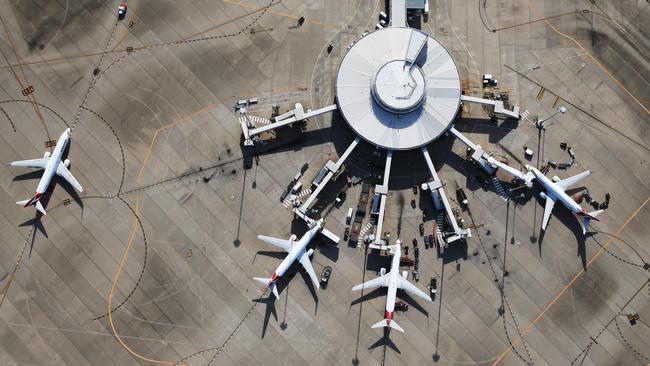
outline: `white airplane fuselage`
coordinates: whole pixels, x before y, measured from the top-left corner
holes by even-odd
[[[389,326],[393,318],[394,308],[395,310],[396,295],[398,287],[399,268],[401,257],[401,250],[400,245],[395,245],[394,253],[393,257],[391,261],[391,266],[389,274],[388,288],[386,300],[385,311],[385,318]]]
[[[44,194],[47,190],[56,172],[64,151],[69,141],[70,137],[70,130],[68,127],[62,134],[59,138],[56,145],[54,150],[50,156],[46,151],[45,157],[50,158],[45,168],[36,190],[36,194],[40,195]]]
[[[532,173],[539,183],[543,186],[546,191],[542,196],[543,198],[550,197],[556,201],[560,201],[565,207],[575,214],[584,214],[585,212],[583,208],[577,203],[551,180],[547,177],[540,171],[533,167],[528,167],[528,170]]]
[[[283,276],[293,263],[301,257],[305,252],[306,248],[314,237],[319,233],[322,227],[322,222],[316,221],[313,225],[298,241],[293,243],[290,250],[287,255],[273,273],[269,285],[276,282]]]

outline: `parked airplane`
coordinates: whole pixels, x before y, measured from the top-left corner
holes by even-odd
[[[583,234],[586,234],[591,219],[599,221],[597,217],[605,210],[599,210],[587,212],[565,192],[565,190],[590,174],[589,170],[583,172],[568,178],[562,179],[555,177],[551,180],[543,173],[534,167],[526,165],[526,173],[521,172],[502,163],[497,166],[525,182],[528,187],[532,186],[532,180],[537,180],[546,191],[540,193],[540,197],[545,199],[545,209],[541,227],[542,230],[546,230],[547,225],[556,201],[560,201],[563,205],[578,217],[582,228]]]
[[[258,239],[284,250],[288,254],[272,274],[271,278],[254,277],[254,280],[265,285],[267,289],[270,288],[275,297],[279,298],[276,284],[294,262],[298,260],[310,277],[316,290],[320,287],[319,280],[312,266],[310,259],[314,251],[313,249],[305,250],[313,238],[321,231],[327,231],[324,228],[323,219],[317,220],[310,219],[308,230],[298,241],[294,241],[298,238],[294,234],[287,240],[261,235],[256,236]]]
[[[395,306],[396,296],[397,289],[402,289],[413,295],[420,297],[430,302],[432,301],[429,295],[425,293],[407,280],[407,273],[405,270],[400,277],[399,271],[399,267],[401,255],[401,243],[388,247],[393,255],[390,272],[386,273],[386,268],[381,268],[380,272],[381,276],[353,287],[352,290],[355,291],[383,286],[388,288],[385,311],[385,318],[381,321],[371,326],[372,328],[389,327],[404,333],[404,331],[393,319],[393,314]]]
[[[552,180],[545,176],[542,172],[535,168],[527,165],[526,168],[542,186],[546,189],[546,193],[541,192],[539,196],[546,200],[544,214],[542,222],[542,230],[546,229],[552,211],[556,201],[559,201],[573,213],[577,216],[582,227],[583,234],[586,234],[591,219],[598,221],[597,217],[605,210],[598,210],[587,213],[584,209],[569,196],[565,192],[566,189],[591,173],[589,170],[583,172],[568,178],[560,179],[556,177]]]
[[[16,202],[16,204],[26,207],[33,206],[39,211],[46,215],[46,212],[40,201],[47,190],[55,174],[63,178],[74,187],[77,191],[82,192],[83,188],[73,176],[68,169],[70,165],[70,159],[61,160],[62,156],[65,149],[70,140],[70,128],[67,128],[59,138],[53,153],[46,151],[43,158],[10,162],[10,166],[21,167],[26,167],[36,169],[43,169],[44,173],[37,187],[35,196],[30,199]]]

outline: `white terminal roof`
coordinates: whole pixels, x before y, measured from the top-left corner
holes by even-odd
[[[435,39],[422,32],[410,28],[390,27],[372,32],[355,43],[344,57],[339,68],[336,85],[337,101],[341,114],[355,132],[370,143],[391,150],[406,150],[426,145],[446,131],[455,117],[460,104],[461,89],[458,69],[447,49]]]

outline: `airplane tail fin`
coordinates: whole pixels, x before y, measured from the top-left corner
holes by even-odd
[[[371,328],[376,328],[389,327],[403,333],[404,331],[394,320],[390,320],[390,323],[388,319],[384,319],[380,321],[371,326]]]
[[[37,193],[33,198],[16,202],[16,204],[24,207],[33,206],[44,215],[46,215],[46,212],[40,201],[40,199],[42,195]]]
[[[266,288],[270,288],[273,294],[276,298],[279,298],[279,294],[277,290],[277,287],[275,282],[271,282],[271,278],[257,277],[252,278],[257,282],[266,286]]]
[[[604,210],[600,209],[602,210],[598,210],[587,213],[584,214],[582,219],[581,221],[581,225],[583,230],[583,234],[586,234],[587,230],[588,230],[589,224],[592,219],[599,221],[598,216],[604,212]]]

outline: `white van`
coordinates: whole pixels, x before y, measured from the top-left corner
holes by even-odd
[[[291,193],[295,195],[295,194],[299,193],[302,187],[302,183],[301,182],[297,182],[292,188],[291,191]]]
[[[346,218],[346,224],[350,224],[352,219],[353,209],[351,206],[348,210]]]

